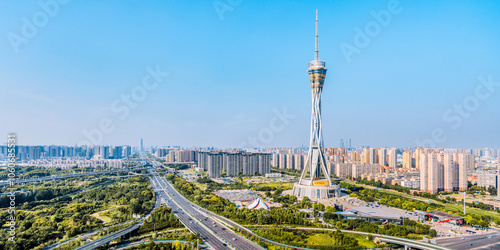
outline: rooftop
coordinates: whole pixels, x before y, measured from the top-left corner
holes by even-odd
[[[427,212],[428,214],[433,215],[439,217],[444,217],[452,219],[464,219],[462,218],[464,217],[453,214],[452,214],[437,210],[435,210]]]

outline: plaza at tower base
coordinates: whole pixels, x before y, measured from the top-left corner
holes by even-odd
[[[312,200],[333,198],[341,196],[341,191],[339,185],[316,185],[302,184],[298,182],[294,184],[293,191],[293,195],[299,198],[307,197]],[[322,181],[317,181],[320,182]]]

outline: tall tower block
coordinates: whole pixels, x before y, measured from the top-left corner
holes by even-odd
[[[293,193],[298,197],[303,197],[307,196],[311,199],[320,199],[340,196],[340,190],[339,186],[332,183],[329,170],[328,170],[324,154],[324,148],[322,134],[321,103],[321,95],[327,71],[324,61],[319,60],[318,35],[318,16],[316,10],[316,24],[315,47],[315,56],[313,61],[309,62],[308,69],[309,78],[312,92],[312,113],[311,120],[310,143],[306,164],[300,179],[294,186]]]

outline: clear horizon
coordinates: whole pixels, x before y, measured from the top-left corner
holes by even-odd
[[[498,108],[500,104],[500,31],[500,1],[425,1],[334,2],[330,1],[281,3],[258,1],[235,1],[231,6],[227,1],[147,3],[120,1],[67,1],[52,5],[41,5],[37,2],[0,1],[1,8],[9,11],[0,16],[0,54],[0,105],[4,107],[0,133],[6,139],[9,132],[17,133],[19,145],[72,145],[94,141],[98,144],[136,146],[143,137],[146,145],[170,145],[225,148],[248,147],[297,147],[309,145],[311,97],[306,64],[314,58],[314,29],[315,9],[319,12],[319,58],[326,62],[327,73],[322,102],[323,135],[326,147],[338,147],[340,139],[352,138],[352,147],[364,146],[406,148],[421,146],[449,148],[500,148],[500,138]]]

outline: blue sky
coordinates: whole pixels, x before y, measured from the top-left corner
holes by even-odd
[[[20,144],[77,144],[87,139],[82,131],[94,131],[103,119],[112,122],[113,132],[104,133],[100,144],[138,144],[141,136],[147,145],[167,145],[233,147],[250,144],[250,137],[256,137],[259,146],[293,146],[308,145],[309,139],[311,100],[306,64],[314,57],[314,10],[319,9],[320,60],[324,60],[328,69],[323,95],[323,133],[326,146],[338,146],[340,138],[351,138],[353,146],[398,147],[413,147],[431,141],[437,147],[485,147],[500,148],[499,112],[500,102],[500,86],[483,87],[479,99],[475,90],[482,84],[478,77],[491,78],[493,82],[500,82],[500,1],[226,1],[78,1],[72,0],[51,9],[53,13],[39,14],[45,10],[37,1],[0,1],[0,104],[3,108],[1,114],[0,133],[17,132]],[[148,73],[147,67],[170,74],[124,117],[111,108],[113,102],[137,88]],[[347,59],[341,44],[355,46],[357,27],[366,34],[366,27],[380,27],[368,36],[369,42]],[[285,110],[295,117],[279,129],[270,130],[270,122],[277,117],[275,110]],[[32,23],[34,18],[40,26],[32,37],[23,37],[24,17]],[[372,14],[390,11],[392,3],[399,11],[390,14],[390,22],[381,25]],[[465,102],[469,108],[466,115],[460,115],[452,108]],[[13,47],[12,34],[25,38],[27,42]]]

